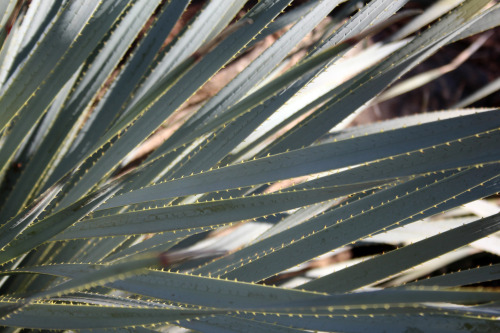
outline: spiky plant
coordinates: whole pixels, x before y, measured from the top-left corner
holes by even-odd
[[[500,218],[494,210],[481,219],[463,213],[431,216],[495,194],[500,189],[500,115],[497,109],[459,109],[428,113],[357,127],[345,127],[346,120],[368,107],[393,82],[442,47],[498,25],[500,6],[489,0],[444,1],[420,14],[401,10],[408,0],[373,0],[357,11],[358,1],[308,1],[289,9],[291,0],[265,0],[245,5],[244,1],[214,0],[192,4],[187,0],[110,0],[2,1],[0,69],[0,167],[2,179],[0,221],[0,324],[5,332],[27,329],[166,332],[184,329],[207,332],[297,332],[313,330],[343,332],[498,331],[500,293],[490,289],[461,288],[500,278],[498,265],[486,266],[420,281],[416,279],[480,249],[495,251]],[[302,273],[309,267],[366,242],[382,242],[399,246],[393,251],[343,263],[343,270],[332,264]],[[222,78],[225,66],[239,66],[252,56],[252,60],[231,81]],[[208,82],[225,82],[214,93],[198,90]],[[382,41],[368,46],[365,38],[383,30]],[[393,35],[383,29],[395,23],[410,22]],[[279,37],[265,49],[263,41],[279,32]],[[303,43],[303,39],[321,23],[314,36]],[[378,99],[397,95],[394,89]],[[478,242],[489,235],[491,244]]]

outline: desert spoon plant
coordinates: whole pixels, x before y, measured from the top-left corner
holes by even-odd
[[[371,0],[355,11],[360,1],[313,0],[294,5],[293,0],[265,0],[247,3],[237,0],[212,0],[192,3],[188,0],[54,0],[0,0],[0,180],[0,327],[4,333],[24,330],[171,332],[182,330],[208,332],[292,332],[315,331],[350,332],[500,332],[500,292],[472,286],[500,278],[499,265],[490,265],[423,280],[417,278],[479,249],[498,254],[500,218],[494,205],[483,218],[452,214],[455,208],[496,194],[500,188],[500,111],[496,109],[459,109],[431,112],[358,127],[345,127],[346,121],[363,110],[391,84],[442,47],[499,25],[500,5],[490,0],[439,1],[444,4],[416,14],[405,9],[407,0]],[[285,280],[283,274],[300,271],[306,264],[378,239],[400,247],[359,261],[349,260],[342,269],[329,265],[312,275],[298,274],[301,279]],[[218,79],[231,66],[251,53],[259,53],[212,95],[196,106],[188,105],[204,85]],[[364,38],[394,23],[410,22],[399,32],[365,48]],[[141,157],[138,152],[165,131],[167,138]],[[303,39],[313,31],[324,33],[304,46]],[[300,61],[293,61],[303,48],[308,50]],[[271,44],[264,44],[272,34],[280,36]]]

